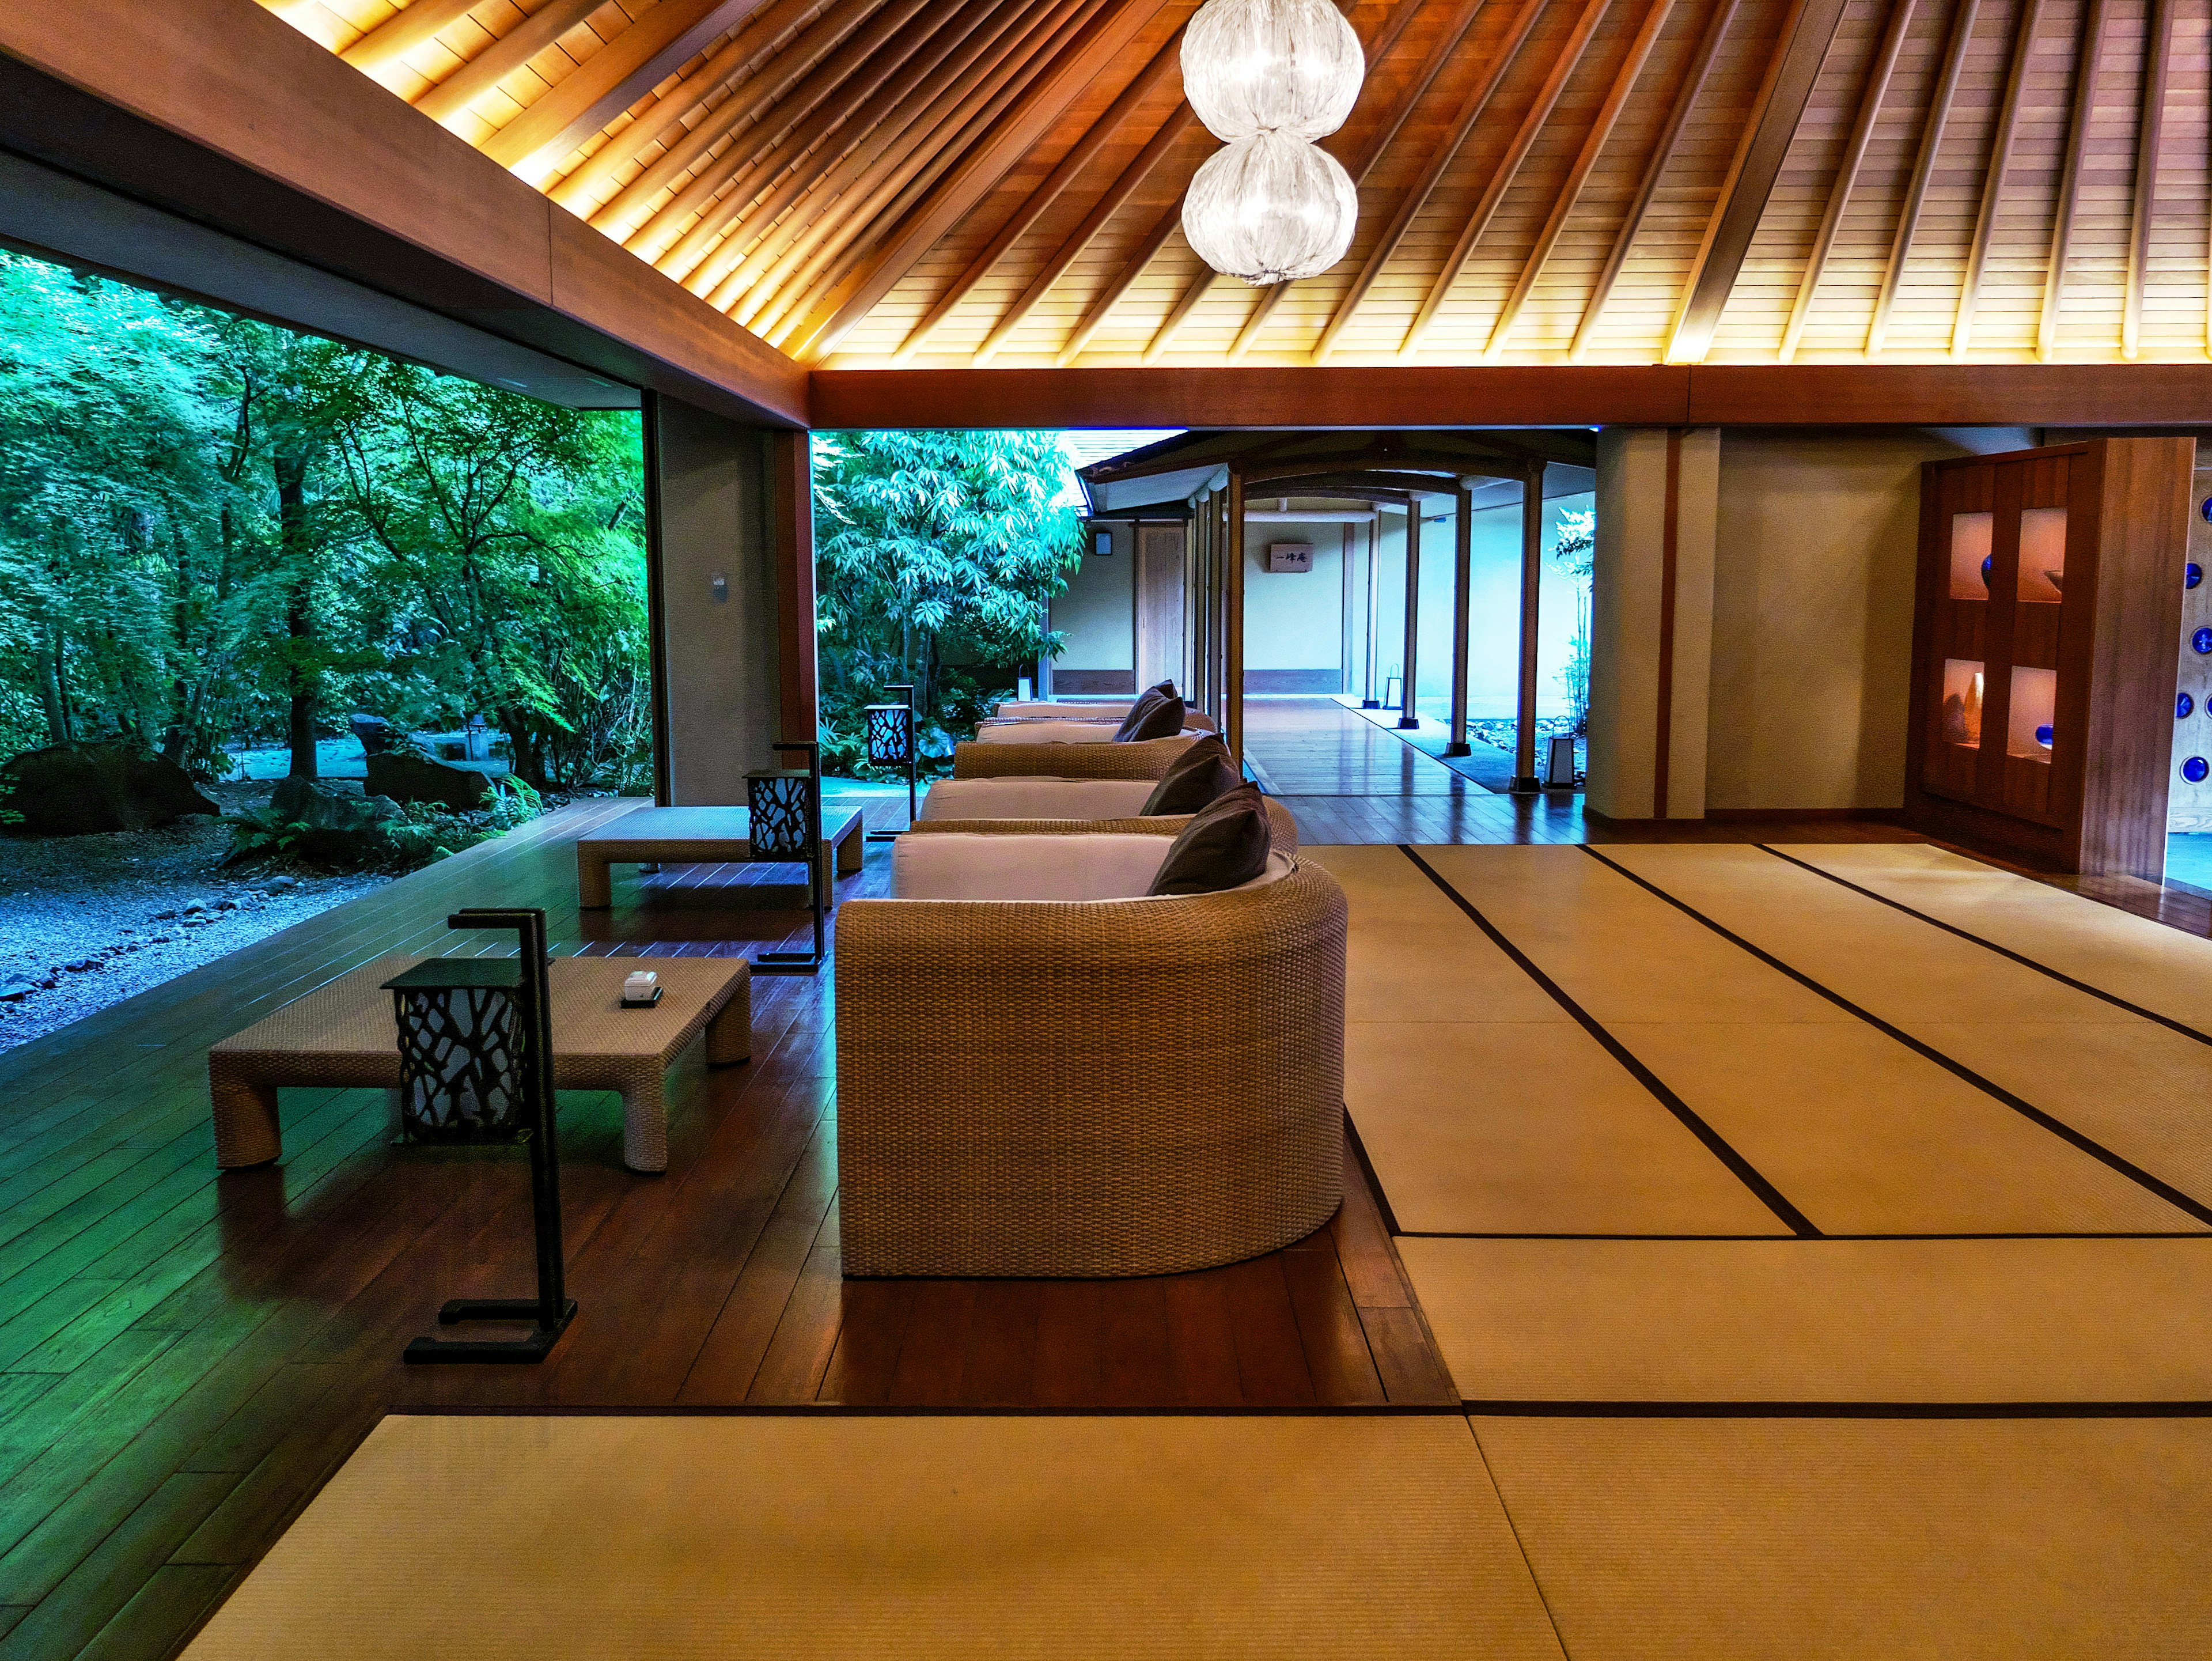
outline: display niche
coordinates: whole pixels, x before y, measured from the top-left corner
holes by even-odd
[[[1923,467],[1907,815],[1929,832],[2056,871],[2163,875],[2168,754],[2174,715],[2173,655],[2187,557],[2194,444],[2190,439],[2106,439],[2022,452],[1932,462]]]

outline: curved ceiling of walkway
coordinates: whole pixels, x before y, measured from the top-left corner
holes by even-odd
[[[2170,0],[1357,0],[1348,8],[1370,58],[1359,106],[1328,146],[1361,182],[1361,222],[1350,256],[1322,277],[1263,291],[1209,273],[1177,228],[1182,191],[1215,143],[1182,103],[1176,47],[1196,0],[541,0],[526,14],[507,0],[263,0],[263,3],[766,339],[804,361],[842,367],[1176,363],[2204,361],[2208,344],[2207,18]]]

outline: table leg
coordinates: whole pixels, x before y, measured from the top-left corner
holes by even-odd
[[[635,1171],[650,1174],[665,1173],[668,1164],[666,1120],[664,1069],[657,1063],[632,1075],[619,1089],[624,1113],[623,1159],[626,1166]]]
[[[605,909],[611,906],[611,883],[610,865],[607,860],[579,845],[576,849],[578,900],[580,909]]]
[[[240,1169],[270,1163],[282,1157],[283,1148],[276,1086],[240,1077],[222,1065],[221,1057],[210,1057],[210,1074],[213,1123],[218,1168]]]
[[[751,1053],[750,983],[738,985],[728,1003],[708,1021],[705,1031],[706,1059],[710,1066],[728,1065],[749,1060]]]

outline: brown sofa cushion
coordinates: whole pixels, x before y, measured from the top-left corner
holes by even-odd
[[[1116,740],[1132,743],[1177,736],[1182,730],[1186,708],[1183,699],[1171,695],[1164,698],[1139,717],[1133,710],[1133,724]]]
[[[1210,737],[1194,743],[1174,764],[1139,811],[1141,817],[1195,813],[1243,782],[1222,739]]]
[[[1143,691],[1134,701],[1114,735],[1114,742],[1130,741],[1138,726],[1150,717],[1165,701],[1176,696],[1173,680],[1165,680]],[[1156,733],[1150,736],[1170,736],[1173,733]],[[1181,731],[1180,720],[1174,732]]]
[[[1248,783],[1233,789],[1196,813],[1171,845],[1148,891],[1148,895],[1198,895],[1231,889],[1257,878],[1266,868],[1273,842],[1270,826],[1258,786]]]

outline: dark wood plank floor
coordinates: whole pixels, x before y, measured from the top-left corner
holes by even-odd
[[[398,1357],[447,1297],[528,1292],[527,1182],[522,1159],[507,1151],[394,1149],[380,1092],[287,1091],[284,1161],[264,1171],[217,1174],[207,1120],[204,1048],[287,999],[385,950],[497,948],[442,928],[459,904],[544,904],[565,952],[724,954],[802,936],[801,891],[775,867],[690,869],[618,883],[616,910],[584,919],[574,910],[571,838],[615,805],[572,807],[0,1058],[0,1657],[167,1654],[264,1548],[381,1414],[404,1407],[706,1409],[806,1404],[1081,1408],[1444,1404],[1454,1399],[1356,1159],[1347,1160],[1347,1205],[1327,1229],[1284,1252],[1209,1273],[1126,1282],[845,1282],[837,1256],[830,978],[757,978],[754,1060],[719,1070],[687,1057],[672,1094],[671,1171],[647,1178],[621,1168],[619,1105],[611,1095],[564,1095],[562,1138],[570,1287],[582,1314],[543,1368],[405,1369]],[[845,897],[880,886],[889,852],[879,845]],[[875,810],[897,823],[902,799]]]

